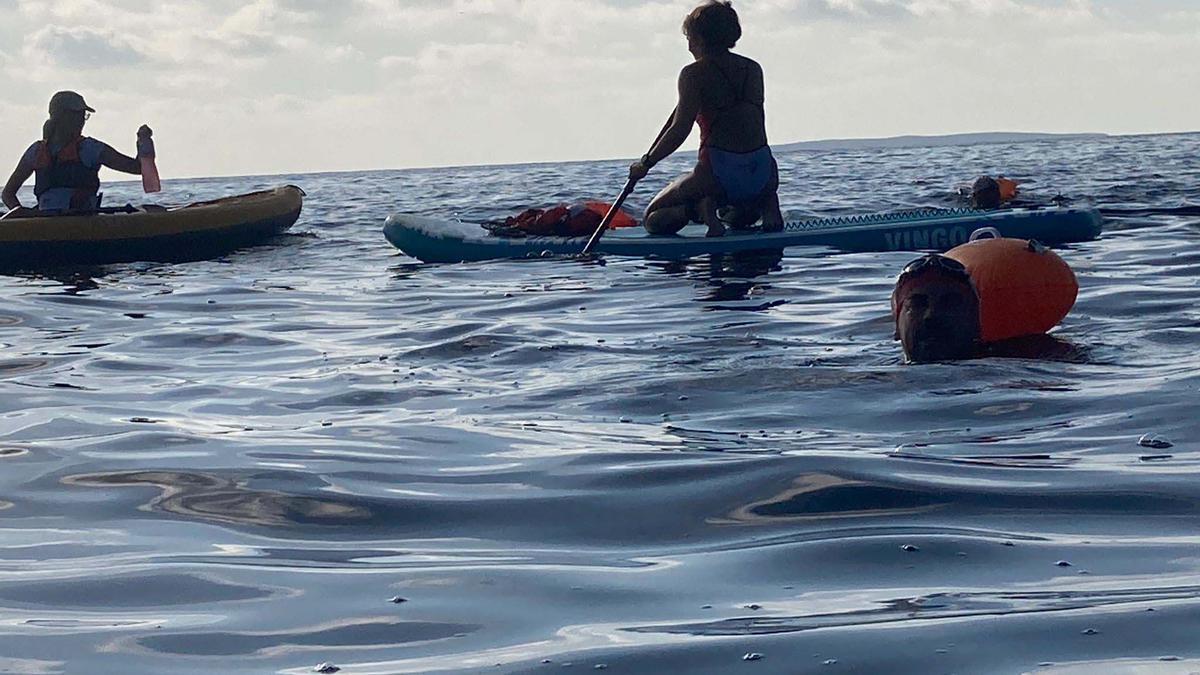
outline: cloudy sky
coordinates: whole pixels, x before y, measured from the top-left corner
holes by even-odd
[[[678,25],[694,0],[0,0],[0,153],[13,159],[39,134],[49,96],[60,88],[76,88],[100,112],[89,122],[88,133],[131,153],[136,127],[144,121],[155,127],[163,173],[171,176],[230,175],[640,156],[672,106],[676,73],[689,59]],[[745,34],[738,51],[761,61],[767,73],[769,133],[776,143],[811,139],[1004,130],[1129,133],[1200,129],[1200,3],[1195,0],[739,0]]]

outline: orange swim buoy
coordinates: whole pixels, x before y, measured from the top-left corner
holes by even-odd
[[[996,179],[999,189],[1001,202],[1007,202],[1011,201],[1017,197],[1019,193],[1019,185],[1016,181],[1001,176]]]
[[[993,238],[975,240],[952,249],[944,255],[965,265],[975,286],[980,302],[981,339],[985,342],[994,342],[1012,338],[1045,333],[1062,321],[1075,303],[1078,293],[1078,284],[1072,269],[1057,254],[1034,242],[1020,239]]]

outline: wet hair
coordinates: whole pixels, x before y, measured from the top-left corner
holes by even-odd
[[[996,209],[1000,207],[1002,203],[1000,187],[999,183],[993,178],[989,176],[981,176],[974,181],[972,186],[971,197],[971,203],[973,208],[980,209]]]
[[[708,0],[694,9],[685,17],[682,28],[685,35],[699,38],[709,50],[732,49],[741,37],[742,33],[739,19],[729,0]]]

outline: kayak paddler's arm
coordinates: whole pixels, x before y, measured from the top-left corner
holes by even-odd
[[[5,207],[9,209],[21,208],[22,206],[17,196],[17,192],[33,173],[32,168],[28,167],[23,161],[17,165],[4,187],[1,197]]]
[[[700,110],[700,94],[693,64],[682,70],[678,83],[679,99],[674,112],[651,151],[646,156],[649,168],[674,153],[680,147],[690,134]]]
[[[100,160],[102,165],[114,170],[129,174],[141,175],[141,165],[140,161],[132,157],[126,156],[107,145],[101,153]]]

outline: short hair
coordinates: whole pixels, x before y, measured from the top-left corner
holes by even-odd
[[[731,5],[730,0],[707,0],[686,15],[683,24],[683,34],[700,38],[709,49],[732,49],[741,37],[742,31],[738,15]]]

